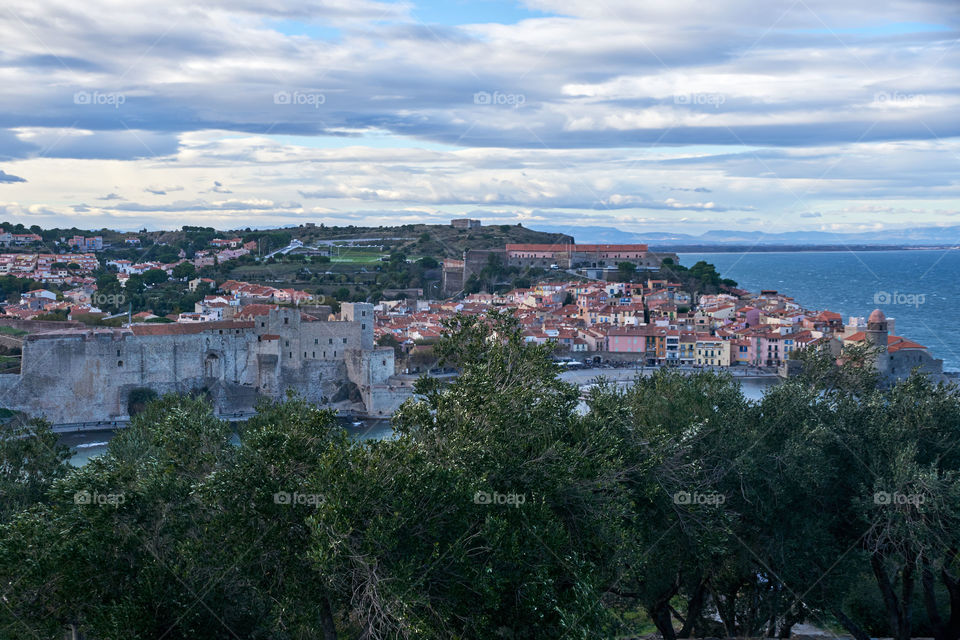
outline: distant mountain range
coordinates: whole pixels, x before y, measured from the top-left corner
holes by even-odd
[[[640,233],[625,231],[612,227],[594,226],[574,227],[558,225],[537,225],[537,230],[541,231],[566,233],[574,236],[578,243],[646,243],[654,247],[689,246],[761,245],[766,246],[836,246],[873,245],[896,246],[949,246],[960,245],[960,226],[940,227],[925,227],[853,233],[841,233],[818,231],[797,231],[777,233],[768,233],[760,231],[712,230],[699,235],[659,232],[648,232]]]

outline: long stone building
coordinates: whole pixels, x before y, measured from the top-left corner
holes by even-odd
[[[647,244],[592,244],[559,243],[555,244],[507,244],[501,249],[470,249],[464,252],[462,260],[450,259],[443,260],[442,289],[445,295],[452,295],[462,290],[472,274],[477,274],[493,259],[507,266],[529,268],[577,270],[579,274],[594,278],[605,279],[618,270],[619,263],[624,262],[632,264],[640,271],[658,269],[664,259],[669,258],[676,263],[680,262],[676,254],[650,251]]]
[[[23,343],[21,373],[0,375],[0,406],[35,416],[44,416],[56,425],[127,420],[131,395],[138,390],[151,390],[158,393],[202,391],[210,396],[218,414],[227,416],[251,412],[260,397],[281,398],[290,389],[319,404],[359,405],[368,416],[388,416],[410,393],[410,389],[394,380],[394,349],[374,346],[373,304],[344,302],[339,319],[318,319],[291,308],[272,308],[261,314],[234,321],[162,324],[137,324],[122,328],[78,328],[28,335]]]

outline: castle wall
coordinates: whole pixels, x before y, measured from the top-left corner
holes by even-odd
[[[255,386],[257,381],[255,360],[248,346],[252,336],[247,328],[221,334],[137,336],[128,331],[99,330],[31,339],[24,342],[22,372],[18,375],[0,376],[0,405],[34,415],[43,415],[56,424],[121,420],[127,418],[127,402],[130,391],[139,388],[150,388],[159,394],[204,389],[214,379],[238,385]]]
[[[24,343],[22,373],[0,375],[0,406],[36,416],[42,415],[56,425],[127,420],[129,394],[137,388],[148,388],[159,394],[200,390],[209,393],[219,414],[234,415],[251,412],[259,396],[281,398],[290,389],[317,403],[331,402],[351,382],[358,387],[368,413],[373,406],[372,385],[385,384],[394,373],[394,351],[390,348],[373,348],[373,305],[358,304],[351,310],[357,320],[302,322],[299,311],[282,308],[243,322],[198,323],[194,325],[140,325],[124,329],[80,329],[28,336]]]

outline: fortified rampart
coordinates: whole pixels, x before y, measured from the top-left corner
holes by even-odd
[[[149,389],[157,393],[201,391],[208,393],[221,416],[250,412],[260,397],[279,398],[292,389],[311,401],[324,404],[359,394],[366,414],[388,415],[408,396],[410,391],[382,392],[393,387],[394,357],[393,349],[373,347],[373,306],[365,303],[344,305],[340,321],[305,319],[299,310],[280,308],[243,320],[197,323],[132,325],[123,329],[101,328],[73,329],[29,335],[24,340],[21,373],[0,375],[0,406],[34,415],[42,415],[55,424],[127,420],[130,397],[135,390]]]

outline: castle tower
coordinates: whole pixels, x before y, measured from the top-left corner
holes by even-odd
[[[361,349],[374,349],[374,305],[369,303],[353,303],[343,302],[341,305],[341,320],[360,323],[361,327]]]
[[[875,309],[868,317],[865,335],[867,343],[877,349],[876,358],[876,367],[881,376],[886,376],[889,368],[889,360],[887,352],[888,336],[888,323],[884,313],[879,309]]]

